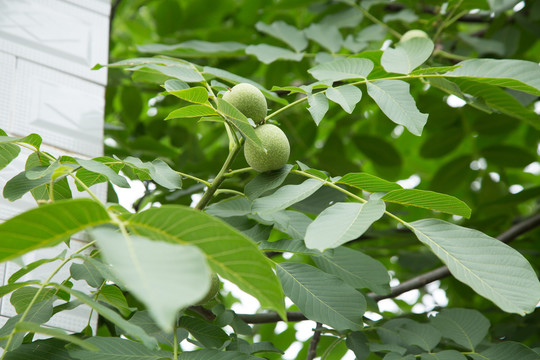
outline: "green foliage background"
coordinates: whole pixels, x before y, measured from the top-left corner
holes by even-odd
[[[128,178],[143,180],[147,192],[132,205],[137,212],[154,203],[163,205],[132,215],[116,204],[105,209],[89,199],[54,203],[26,213],[0,226],[5,239],[18,228],[36,243],[3,249],[2,259],[61,240],[58,234],[70,234],[87,227],[111,222],[119,226],[123,235],[104,227],[93,231],[106,263],[115,265],[112,274],[102,262],[86,256],[84,266],[71,266],[71,277],[84,280],[97,289],[94,299],[70,289],[69,283],[43,283],[40,291],[24,289],[39,283],[9,283],[2,294],[16,291],[25,323],[13,321],[0,330],[8,359],[22,359],[42,344],[44,360],[60,355],[67,359],[105,359],[108,351],[155,359],[278,359],[298,339],[294,321],[276,335],[277,314],[268,320],[233,313],[230,309],[238,300],[224,291],[207,305],[187,308],[172,332],[167,319],[193,303],[204,287],[206,271],[215,271],[257,297],[263,307],[283,315],[281,288],[269,265],[273,263],[286,295],[296,303],[287,308],[292,319],[312,318],[326,325],[302,344],[296,359],[314,359],[313,350],[324,359],[341,359],[350,348],[358,359],[538,359],[540,351],[540,312],[534,309],[540,256],[538,220],[515,237],[516,227],[538,216],[540,188],[540,154],[539,75],[533,64],[540,62],[540,1],[525,1],[513,10],[518,1],[424,1],[192,0],[117,0],[113,2],[106,110],[105,157],[91,161],[69,158],[30,157],[26,171],[5,186],[4,196],[13,200],[30,190],[38,200],[71,198],[63,177],[77,170],[79,190],[101,181],[109,181],[109,203],[119,202],[111,183],[124,188],[127,181],[116,173],[121,169]],[[291,144],[290,164],[297,164],[304,172],[290,166],[271,176],[257,178],[239,154],[205,214],[175,205],[190,206],[218,174],[229,153],[230,138],[219,121],[200,121],[200,116],[177,118],[171,113],[197,102],[179,91],[185,84],[150,62],[169,61],[163,57],[181,58],[202,67],[189,76],[205,76],[216,93],[241,81],[231,75],[212,77],[221,69],[258,83],[267,90],[271,118],[287,135]],[[482,263],[484,254],[462,240],[470,238],[477,242],[494,240],[474,231],[445,227],[443,220],[495,237],[506,236],[537,272],[503,285],[514,300],[508,313],[452,276],[441,278],[439,287],[445,291],[449,304],[435,304],[436,318],[418,312],[419,305],[434,299],[426,287],[418,284],[419,296],[413,304],[394,298],[398,312],[381,312],[382,320],[375,321],[359,316],[366,310],[378,313],[376,302],[389,292],[386,270],[402,283],[442,266],[435,254],[439,246],[456,247],[460,263],[471,250],[473,264]],[[318,71],[335,59],[370,59],[376,66],[367,78],[405,77],[418,111],[429,116],[420,136],[407,121],[406,128],[390,120],[377,104],[367,81],[357,82],[363,95],[353,111],[330,100],[327,112],[321,97],[311,99],[311,92],[324,91],[333,81],[313,86]],[[336,202],[364,219],[351,226],[362,236],[323,255],[304,246],[302,227],[320,214],[333,215],[326,207]],[[35,326],[46,321],[55,297],[88,304],[102,316],[95,338],[89,329],[75,337],[51,332],[56,339],[40,343],[18,333],[49,331]],[[380,48],[395,47],[401,35],[411,29],[423,29],[435,45],[432,56],[427,42],[418,41],[405,55],[428,69],[416,73],[402,63],[403,53],[382,52]],[[438,78],[460,61],[479,58],[529,60],[471,69],[472,77]],[[399,189],[394,182],[408,178],[417,188],[453,196],[430,197],[423,204],[412,192],[372,195],[367,207],[359,207],[358,196]],[[267,209],[289,208],[274,199],[259,197],[265,188],[272,191],[278,186],[285,200],[318,190],[293,206],[286,223]],[[503,281],[506,263],[516,252],[486,253],[486,280],[496,268],[495,281]],[[2,138],[2,154],[15,154],[15,142],[39,151],[40,137]],[[159,246],[147,240],[159,241],[160,263],[143,262],[137,270],[123,255],[129,251],[153,259]],[[339,315],[324,315],[327,309],[305,306],[305,291],[335,306]],[[188,338],[205,352],[177,354],[173,343]],[[324,242],[325,229],[331,237],[334,231],[321,225],[305,236],[307,244]],[[372,270],[373,277],[349,276],[331,264],[353,258],[349,265],[363,275]],[[59,217],[58,227],[38,236],[37,224],[47,213],[52,224]],[[250,281],[240,263],[245,259],[264,279]],[[467,105],[454,108],[447,101],[451,94],[462,98]],[[332,285],[337,276],[355,286]],[[348,77],[335,78],[334,87],[350,82]],[[314,178],[330,176],[325,188]],[[390,215],[380,218],[383,200]],[[354,104],[350,87],[344,102]],[[221,329],[227,324],[234,330],[230,335]],[[460,279],[472,286],[483,281]],[[268,262],[252,240],[272,259]],[[447,236],[429,235],[437,228]],[[223,103],[217,110],[232,113]],[[161,60],[137,60],[127,59],[156,57]],[[159,300],[175,296],[177,303]],[[120,334],[138,342],[121,341]],[[344,215],[334,208],[337,221]],[[218,217],[241,231],[225,226]],[[249,328],[246,323],[267,322]],[[376,175],[366,179],[355,173]],[[310,93],[308,102],[301,93]]]

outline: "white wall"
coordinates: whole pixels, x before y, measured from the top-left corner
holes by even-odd
[[[110,0],[0,0],[0,127],[10,135],[23,136],[34,133],[41,135],[44,141],[43,149],[55,155],[64,154],[89,159],[103,154],[104,95],[107,76],[106,69],[90,70],[96,63],[107,63]],[[66,314],[56,314],[48,324],[72,331],[80,331],[89,323],[90,309],[82,306]],[[28,194],[22,199],[12,203],[0,198],[0,222],[36,205],[33,198]],[[0,191],[9,179],[24,169],[24,163],[29,152],[23,151],[15,161],[0,172]],[[24,255],[22,261],[26,264],[43,257],[54,257],[67,247],[63,244],[53,247]],[[0,300],[0,325],[16,314],[7,296]],[[56,262],[38,268],[20,281],[33,278],[45,279],[60,262]],[[0,267],[0,285],[6,283],[8,278],[20,267],[14,263],[2,263]],[[77,234],[71,241],[71,252],[84,245],[85,237]],[[102,200],[106,200],[106,187],[102,184],[92,188]],[[68,277],[69,267],[55,277],[60,281]],[[76,281],[75,288],[87,289],[86,282]],[[76,197],[87,196],[72,186],[72,192]],[[95,315],[90,322],[95,323]]]

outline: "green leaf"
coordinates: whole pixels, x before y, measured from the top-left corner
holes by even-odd
[[[53,302],[57,299],[53,297],[46,300],[35,303],[26,314],[24,320],[27,322],[31,322],[37,324],[42,324],[48,321],[53,316]],[[20,333],[15,333],[8,349],[7,347],[7,337],[14,331],[15,327],[20,321],[22,314],[17,315],[8,319],[8,320],[0,330],[0,346],[6,351],[10,351],[20,346],[23,342],[24,334]]]
[[[168,114],[164,120],[167,120],[179,118],[196,118],[208,116],[214,116],[218,115],[210,106],[204,105],[189,105],[175,110]]]
[[[317,125],[321,122],[329,108],[328,100],[323,93],[318,93],[313,95],[308,93],[307,99],[308,97],[308,102],[310,106],[306,109],[311,113],[313,119]]]
[[[537,360],[540,358],[539,354],[529,348],[523,344],[511,341],[504,341],[483,351],[479,354],[467,354],[475,360],[506,360],[510,359],[529,360]]]
[[[506,91],[496,86],[460,78],[452,80],[458,84],[461,90],[465,93],[483,100],[487,106],[491,107],[499,112],[526,122],[538,129],[540,129],[540,116],[533,111],[527,109],[513,96]]]
[[[19,146],[12,144],[0,144],[0,171],[12,162],[15,158],[16,159],[19,154],[21,150]],[[8,135],[0,128],[0,139]]]
[[[179,355],[178,359],[181,360],[260,360],[260,357],[252,356],[244,353],[233,351],[223,351],[207,349],[202,349],[204,350],[200,350],[189,352],[184,352]]]
[[[276,251],[296,253],[314,255],[319,255],[320,253],[316,250],[309,249],[305,246],[304,242],[300,239],[283,239],[279,240],[270,242],[266,241],[260,241],[259,248],[264,251]]]
[[[202,344],[206,347],[216,348],[220,348],[224,343],[230,339],[226,332],[221,327],[198,318],[187,316],[182,316],[178,322],[178,326],[185,329]]]
[[[329,108],[328,100],[323,93],[318,93],[313,95],[309,93],[307,96],[309,105],[308,110],[312,116],[313,119],[317,125],[321,122]]]
[[[66,291],[90,307],[106,319],[125,331],[125,333],[141,341],[147,348],[152,349],[157,347],[156,339],[148,335],[141,327],[129,322],[116,312],[108,307],[101,304],[82,292],[59,284],[51,284],[61,290]]]
[[[197,247],[189,245],[172,244],[159,241],[152,241],[140,236],[123,234],[108,228],[98,228],[91,231],[91,235],[96,241],[105,260],[112,266],[112,270],[121,280],[124,286],[128,289],[141,301],[145,304],[150,313],[162,329],[169,332],[173,330],[174,322],[178,315],[179,310],[195,303],[203,298],[210,289],[211,272],[206,263],[205,257]]]
[[[5,185],[3,191],[3,196],[10,201],[14,201],[19,199],[28,192],[50,183],[51,175],[38,178],[32,180],[27,177],[27,172],[23,171],[18,174],[14,177],[9,180]],[[36,171],[41,170],[46,170],[46,167],[41,167],[37,169],[33,168],[32,170]]]
[[[76,159],[77,163],[87,170],[104,176],[114,184],[120,187],[125,188],[129,188],[130,186],[126,179],[122,176],[118,174],[108,166],[99,161],[79,159]]]
[[[220,217],[225,218],[223,217],[243,216],[251,213],[251,201],[243,197],[231,197],[217,203],[212,204],[205,209],[205,212],[214,216]]]
[[[479,294],[492,301],[504,311],[523,315],[534,311],[540,297],[540,283],[532,267],[522,255],[507,245],[478,231],[462,227],[436,219],[425,219],[406,224],[414,232],[420,241],[429,246],[434,253],[446,264],[454,277],[468,285]]]
[[[197,104],[205,105],[209,105],[208,96],[209,98],[208,91],[203,87],[194,87],[190,88],[177,90],[168,90],[169,93],[185,101]]]
[[[306,48],[308,44],[308,42],[303,32],[295,27],[288,24],[282,21],[276,21],[269,25],[259,21],[255,25],[257,30],[267,34],[276,38],[284,42],[294,49],[297,52],[299,52]]]
[[[303,183],[296,185],[287,185],[280,188],[271,195],[254,200],[252,207],[252,213],[267,214],[283,210],[296,203],[308,197],[323,186],[323,182],[315,179],[306,179]]]
[[[89,199],[76,199],[74,200],[65,200],[43,205],[41,207],[30,210],[8,220],[0,225],[0,237],[2,241],[2,247],[0,251],[0,261],[15,258],[32,250],[55,245],[64,240],[69,236],[86,228],[109,222],[111,218],[101,204]]]
[[[365,79],[373,69],[373,62],[367,59],[357,58],[348,58],[344,59],[340,59],[318,65],[308,70],[309,73],[318,80],[331,80],[336,81],[348,79]]]
[[[167,333],[163,332],[159,326],[155,322],[152,318],[147,310],[139,310],[134,313],[129,320],[130,323],[140,327],[149,335],[155,338],[159,343],[168,345],[172,348],[174,345],[174,333]],[[189,333],[185,329],[177,328],[177,338],[178,342],[180,342],[188,337]]]
[[[169,80],[165,81],[164,86],[165,90],[169,92],[182,90],[190,88],[188,84],[180,80],[174,79]]]
[[[417,37],[404,42],[398,42],[395,49],[393,48],[387,48],[383,53],[381,59],[381,64],[386,71],[390,73],[408,74],[421,65],[431,56],[434,48],[434,44],[429,38]]]
[[[409,74],[414,75],[432,74],[439,73],[445,73],[456,69],[460,67],[460,65],[455,65],[453,66],[446,66],[434,67],[420,68],[413,71]]]
[[[523,60],[493,59],[470,59],[459,63],[460,67],[453,71],[443,74],[448,77],[458,77],[467,78],[479,82],[513,89],[536,95],[540,95],[540,68],[537,63]]]
[[[150,63],[142,65],[136,66],[126,70],[132,70],[145,71],[145,69],[148,69],[156,71],[169,77],[175,78],[179,80],[184,81],[188,83],[204,81],[204,79],[198,71],[188,68],[184,66],[180,66],[176,64],[170,65],[162,65]]]
[[[490,322],[485,316],[478,311],[470,309],[465,309],[456,308],[452,309],[444,309],[435,316],[430,318],[430,323],[434,326],[441,332],[442,336],[451,340],[469,350],[474,352],[476,348],[489,332]]]
[[[5,355],[5,360],[26,360],[30,359],[35,360],[75,360],[68,353],[65,347],[67,343],[61,340],[51,338],[53,339],[37,340],[27,344],[23,344],[16,349],[9,352]]]
[[[535,161],[537,161],[537,157],[531,152],[521,147],[510,145],[494,145],[492,146],[486,147],[480,150],[481,155],[485,158],[488,163],[505,167],[516,168],[522,168]]]
[[[0,134],[0,144],[21,143],[27,144],[30,145],[35,148],[36,151],[39,151],[42,142],[42,138],[37,134],[31,134],[24,137],[16,137],[6,136],[6,134],[3,130]]]
[[[279,283],[273,272],[270,261],[260,252],[254,242],[237,230],[216,218],[202,212],[187,207],[170,205],[157,208],[152,208],[137,214],[129,219],[129,225],[136,233],[154,240],[160,240],[178,244],[189,244],[197,246],[204,252],[211,268],[221,276],[233,282],[243,290],[257,298],[263,307],[274,309],[284,317],[283,296]]]
[[[96,288],[100,288],[103,284],[105,280],[100,272],[93,263],[89,262],[85,262],[81,264],[73,263],[70,267],[70,273],[71,277],[77,280],[85,280],[90,287]]]
[[[455,350],[444,350],[439,352],[433,353],[427,353],[421,354],[421,360],[467,360],[467,358],[461,353]]]
[[[25,275],[42,265],[48,263],[53,262],[59,260],[64,260],[66,254],[66,250],[63,250],[58,256],[51,258],[46,258],[37,260],[28,264],[26,264],[10,276],[7,282],[9,284],[13,284]],[[0,298],[5,294],[0,291]]]
[[[422,157],[430,159],[442,157],[454,151],[465,137],[464,130],[460,127],[452,128],[445,128],[438,132],[428,136],[420,149],[420,154]]]
[[[249,199],[253,200],[257,198],[261,195],[268,191],[272,190],[280,186],[289,174],[293,167],[293,165],[287,164],[279,170],[268,172],[264,172],[259,174],[248,183],[246,185],[244,189],[244,193]]]
[[[24,287],[28,285],[40,285],[39,281],[35,280],[31,280],[33,281],[28,281],[16,283],[10,283],[6,285],[0,286],[0,297],[2,297],[20,288]]]
[[[351,85],[346,85],[333,88],[328,88],[326,92],[326,97],[330,100],[338,104],[342,107],[344,111],[350,114],[352,113],[357,103],[361,100],[362,96],[362,91],[355,86]]]
[[[137,48],[140,52],[153,53],[171,53],[175,54],[178,53],[182,54],[187,53],[191,55],[192,53],[199,54],[209,54],[232,53],[236,52],[245,48],[245,45],[240,43],[231,41],[221,42],[211,42],[199,40],[191,40],[180,43],[171,45],[159,44],[152,44],[138,45]],[[184,50],[186,51],[179,51]]]
[[[91,346],[98,349],[98,351],[90,351],[82,349],[74,349],[69,351],[70,356],[76,359],[81,360],[159,360],[171,358],[172,354],[169,352],[161,350],[152,350],[140,343],[132,341],[126,339],[106,337],[94,336],[83,341],[87,346]]]
[[[38,291],[37,287],[30,286],[26,286],[17,290],[13,293],[9,299],[10,302],[13,306],[18,314],[23,313],[30,304],[35,296],[36,298],[35,302],[43,301],[51,298],[56,295],[56,290],[48,288],[41,291],[39,295],[36,297]]]
[[[368,340],[366,336],[360,331],[358,331],[349,333],[346,340],[346,344],[349,349],[353,351],[356,357],[356,360],[364,360],[368,357],[371,352],[368,345]]]
[[[98,348],[92,344],[84,341],[79,338],[75,336],[69,335],[63,330],[44,327],[34,323],[25,321],[16,323],[18,324],[15,327],[15,331],[20,332],[30,332],[38,334],[42,334],[47,336],[54,337],[79,346],[87,350],[93,352],[98,350]]]
[[[322,270],[338,277],[346,283],[356,289],[368,288],[378,294],[386,294],[390,293],[389,279],[388,271],[382,263],[359,251],[344,247],[339,247],[331,251],[327,251],[319,256],[312,256],[313,262]]]
[[[283,210],[278,212],[277,212],[266,215],[264,215],[264,219],[274,223],[277,228],[281,231],[291,236],[292,239],[303,240],[305,236],[308,225],[313,221],[306,215],[297,211]]]
[[[108,177],[103,174],[85,169],[86,168],[82,167],[76,171],[77,178],[83,182],[86,186],[90,187],[96,184],[108,181]],[[103,164],[109,168],[117,174],[125,165],[120,161],[109,157],[104,156],[102,157],[97,157],[92,159],[93,162],[98,162]],[[76,184],[78,191],[84,191],[84,189],[77,181]],[[123,179],[122,175],[119,177]],[[118,182],[122,180],[117,179]]]
[[[262,144],[261,141],[256,134],[253,127],[249,122],[247,118],[237,109],[221,98],[217,98],[218,109],[234,127],[244,135],[246,136],[247,140],[251,141],[258,147],[262,148]]]
[[[376,330],[383,343],[396,345],[404,347],[415,345],[426,351],[430,351],[441,341],[441,335],[437,329],[428,324],[422,324],[406,318],[400,318],[396,319],[393,319],[387,322]]]
[[[389,119],[396,123],[404,126],[414,135],[420,136],[423,128],[427,121],[428,115],[420,112],[417,108],[414,100],[409,91],[410,85],[404,81],[396,80],[382,80],[367,83],[367,90],[369,94]]]
[[[383,201],[398,203],[404,205],[419,207],[441,212],[457,215],[469,218],[471,214],[471,209],[462,201],[452,196],[431,191],[415,189],[400,189],[398,190],[394,190],[386,194],[382,198]]]
[[[309,265],[301,263],[279,263],[277,267],[277,273],[281,281],[285,293],[300,309],[309,319],[323,323],[340,330],[359,330],[363,328],[363,322],[362,317],[366,309],[366,302],[364,296],[338,278]]]
[[[330,25],[312,24],[307,28],[303,30],[307,38],[312,40],[318,43],[332,53],[336,53],[340,50],[343,43],[343,38],[337,27]]]
[[[162,160],[157,159],[152,162],[143,162],[139,159],[131,156],[129,156],[121,161],[125,164],[133,168],[135,168],[150,176],[157,184],[169,189],[180,189],[182,186],[182,181],[181,176]]]
[[[386,192],[402,188],[399,184],[388,181],[367,173],[349,173],[339,179],[336,183],[346,184],[371,193],[380,192]]]
[[[101,287],[99,294],[98,300],[105,302],[115,307],[123,316],[127,317],[137,308],[130,308],[124,295],[122,291],[117,286],[113,285],[105,285]]]
[[[323,251],[327,249],[335,248],[359,237],[376,221],[381,218],[385,210],[385,205],[383,201],[379,200],[371,200],[364,204],[358,203],[337,203],[324,210],[308,227],[306,232],[305,241],[307,247]]]
[[[301,61],[303,57],[303,53],[298,53],[284,48],[273,46],[265,44],[259,44],[257,45],[252,45],[248,46],[245,50],[246,54],[252,55],[256,56],[258,60],[266,64],[269,64],[277,60],[284,60]]]

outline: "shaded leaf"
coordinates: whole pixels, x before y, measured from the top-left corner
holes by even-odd
[[[505,167],[515,167],[522,168],[535,161],[537,161],[537,156],[523,148],[511,145],[494,145],[481,149],[480,152],[487,161],[488,163]]]
[[[444,309],[435,316],[430,318],[431,324],[437,328],[441,333],[443,337],[450,339],[456,343],[471,351],[475,351],[475,349],[486,336],[490,327],[490,323],[488,319],[478,311],[470,309],[465,309],[456,308],[452,309]]]
[[[197,339],[202,344],[206,347],[220,348],[225,342],[229,340],[229,337],[226,332],[221,329],[221,327],[198,318],[187,316],[182,316],[178,322],[178,326],[185,329]]]
[[[315,24],[311,24],[308,28],[304,29],[304,32],[307,37],[308,38],[318,43],[325,48],[334,53],[338,52],[341,48],[343,41],[342,36],[337,27],[329,25]]]
[[[390,278],[387,270],[382,263],[359,251],[344,247],[339,247],[331,251],[327,251],[319,256],[312,256],[313,260],[320,269],[338,277],[351,286],[356,289],[368,288],[378,294],[384,295],[390,293]]]
[[[262,148],[262,144],[261,141],[255,132],[253,126],[249,122],[247,118],[237,109],[221,98],[217,98],[218,109],[234,127],[244,135],[245,135],[247,139],[253,143],[258,147]]]
[[[479,354],[468,354],[475,360],[505,360],[509,359],[532,360],[536,360],[540,359],[540,355],[523,344],[511,341],[505,341],[489,348],[483,351]]]
[[[322,187],[323,183],[322,181],[314,179],[306,179],[303,183],[296,185],[287,185],[280,188],[271,195],[254,200],[252,207],[252,212],[260,214],[270,213],[285,209],[294,204],[306,198]]]
[[[351,329],[358,330],[363,328],[362,316],[366,309],[366,302],[362,294],[358,292],[338,278],[309,265],[301,263],[282,263],[277,265],[277,273],[282,283],[285,294],[293,301],[308,318],[331,326],[339,330]]]
[[[81,349],[74,349],[69,351],[70,356],[76,359],[83,360],[116,360],[120,359],[131,360],[159,360],[171,357],[171,353],[161,350],[152,350],[140,343],[120,338],[116,338],[95,336],[84,340],[84,343],[97,348],[98,352]]]
[[[280,186],[293,168],[293,165],[287,164],[280,169],[273,171],[260,173],[248,183],[245,185],[244,191],[245,195],[252,200],[257,198],[261,195],[268,191],[272,190]]]

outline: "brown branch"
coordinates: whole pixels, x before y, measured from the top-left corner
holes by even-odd
[[[308,353],[306,359],[307,360],[313,360],[317,356],[316,352],[319,341],[321,336],[321,332],[318,329],[322,327],[321,323],[317,322],[315,327],[313,336],[309,346]]]
[[[443,266],[406,281],[393,288],[390,294],[382,296],[371,293],[367,295],[376,301],[378,301],[389,298],[394,298],[408,291],[420,288],[431,282],[441,279],[451,274],[446,266]],[[505,243],[509,243],[519,236],[531,230],[540,226],[540,213],[514,225],[509,229],[498,236],[497,239]],[[259,314],[237,314],[241,319],[248,323],[270,323],[282,320],[277,313],[261,313]],[[302,313],[298,311],[287,312],[287,318],[289,322],[307,320],[306,316]]]

